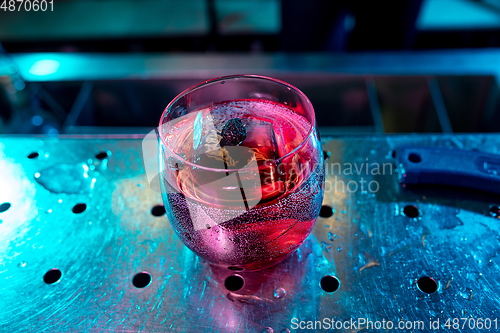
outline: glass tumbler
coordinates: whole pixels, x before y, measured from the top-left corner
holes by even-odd
[[[217,78],[200,83],[182,92],[166,107],[160,122],[159,167],[162,196],[168,218],[175,231],[185,245],[200,257],[212,264],[235,270],[257,270],[277,264],[295,251],[310,234],[321,208],[324,189],[324,163],[321,143],[316,128],[314,110],[309,100],[300,90],[280,80],[256,75],[236,75]]]

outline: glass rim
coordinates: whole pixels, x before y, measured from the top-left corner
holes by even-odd
[[[221,81],[225,81],[238,78],[261,79],[259,80],[269,81],[283,85],[292,89],[305,99],[307,106],[311,112],[312,117],[309,130],[304,138],[298,146],[289,152],[275,160],[269,160],[277,165],[280,163],[286,158],[294,154],[299,148],[303,147],[312,135],[316,125],[316,121],[314,109],[309,99],[301,90],[290,84],[284,81],[277,79],[261,75],[247,74],[238,74],[236,75],[230,75],[213,78],[194,85],[186,89],[177,95],[167,106],[163,112],[160,119],[159,128],[160,129],[159,134],[160,140],[166,150],[175,158],[184,163],[193,167],[209,171],[220,172],[231,172],[249,170],[255,170],[255,168],[246,167],[239,169],[227,169],[212,168],[190,162],[181,157],[171,150],[168,147],[162,134],[161,128],[164,120],[173,104],[177,102],[182,97],[205,86]]]

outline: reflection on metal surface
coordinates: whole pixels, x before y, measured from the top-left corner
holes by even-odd
[[[355,163],[392,163],[391,151],[401,145],[413,144],[483,150],[499,154],[500,135],[473,136],[383,136],[324,140],[324,150],[331,153],[327,163],[353,164],[352,172],[326,173],[333,189],[325,193],[324,205],[332,209],[331,213],[319,218],[312,234],[292,256],[276,266],[256,272],[228,270],[211,266],[201,260],[179,241],[162,210],[160,194],[151,190],[141,162],[141,139],[0,139],[0,272],[2,307],[0,325],[4,331],[49,331],[240,332],[285,331],[292,328],[291,320],[354,319],[427,321],[431,318],[498,318],[500,282],[497,278],[500,262],[500,226],[497,222],[499,197],[468,190],[426,186],[414,187],[398,185],[395,174],[356,173]],[[74,193],[50,191],[36,181],[35,174],[53,166],[81,164],[99,172],[98,180],[90,191]],[[358,182],[362,176],[367,183],[364,190],[335,192],[335,181]],[[319,281],[328,276],[338,279],[337,291],[328,292],[322,289]],[[226,286],[227,277],[238,275],[245,281],[239,290],[230,291]],[[376,181],[381,189],[372,193],[366,187],[370,181]],[[443,328],[441,332],[472,332],[467,329],[455,330]],[[110,152],[103,159],[95,158],[100,151]],[[27,158],[32,152],[39,152],[39,157]]]

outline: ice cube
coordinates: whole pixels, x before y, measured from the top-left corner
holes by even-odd
[[[277,137],[271,120],[263,117],[257,117],[253,115],[247,115],[243,120],[247,133],[247,138],[239,145],[251,148],[254,152],[259,168],[260,177],[262,186],[262,200],[266,201],[277,197],[283,193],[284,187],[284,176],[278,172],[278,165],[276,161],[280,157]]]
[[[263,118],[256,117],[252,115],[247,115],[242,121],[247,133],[246,139],[239,145],[244,146],[254,149],[255,154],[259,165],[268,160],[275,160],[279,158],[278,144],[271,120]]]
[[[247,147],[240,147],[236,145],[246,138],[246,131],[240,119],[236,118],[230,119],[223,128],[222,133],[218,133],[212,113],[202,110],[206,112],[199,112],[196,116],[193,122],[192,137],[192,150],[190,153],[190,158],[195,164],[214,169],[240,169],[245,167],[253,159],[255,159],[254,152]]]
[[[205,109],[198,112],[193,123],[192,136],[192,150],[189,154],[193,163],[212,168],[221,169],[225,169],[223,161],[218,162],[214,159],[206,159],[207,155],[213,154],[215,152],[220,151],[220,137],[217,133],[214,123],[214,121],[209,109]]]

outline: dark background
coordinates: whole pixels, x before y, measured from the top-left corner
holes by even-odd
[[[49,134],[143,133],[156,126],[162,111],[171,99],[184,89],[203,80],[226,74],[254,73],[277,77],[297,86],[312,100],[320,129],[328,134],[400,133],[419,132],[495,132],[500,121],[500,95],[498,87],[500,68],[500,0],[345,1],[295,0],[143,0],[56,0],[47,11],[18,11],[0,10],[0,133]]]

